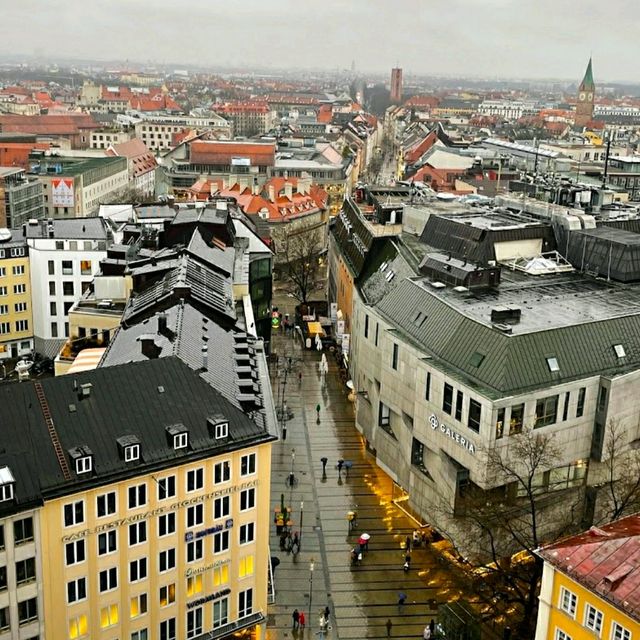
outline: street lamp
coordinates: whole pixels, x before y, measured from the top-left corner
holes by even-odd
[[[302,528],[303,524],[303,515],[304,501],[300,501],[300,524],[299,541],[298,548],[301,549],[301,543],[303,532]]]
[[[311,630],[312,624],[312,598],[313,582],[314,562],[313,558],[311,558],[309,566],[310,575],[309,580],[310,584],[309,603],[309,616],[308,614],[309,622],[309,627]]]

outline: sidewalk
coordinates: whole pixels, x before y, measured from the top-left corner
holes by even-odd
[[[293,510],[293,531],[300,531],[300,502],[304,501],[301,552],[295,557],[280,550],[274,524],[270,535],[271,555],[281,559],[275,574],[276,600],[269,608],[267,637],[271,639],[320,637],[318,619],[325,605],[331,608],[330,630],[324,636],[329,639],[387,638],[386,621],[392,620],[391,636],[395,638],[421,638],[424,627],[436,614],[437,603],[455,599],[461,594],[431,549],[419,548],[412,553],[411,571],[405,573],[402,567],[404,558],[403,543],[417,525],[391,502],[393,483],[376,465],[354,426],[354,409],[338,376],[334,357],[327,353],[329,368],[325,388],[321,386],[318,365],[321,355],[316,351],[304,351],[291,338],[275,333],[271,347],[281,356],[292,357],[294,372],[288,377],[285,398],[294,415],[287,423],[287,440],[273,444],[271,510],[280,505],[281,493]],[[361,566],[351,567],[349,552],[364,531],[371,535],[370,545]],[[307,621],[307,633],[292,632],[292,611],[304,611]],[[346,515],[356,504],[358,513],[358,528],[350,536]],[[348,478],[344,470],[339,478],[336,466],[339,457],[354,463]],[[295,452],[293,471],[299,483],[292,488],[288,487],[287,479],[292,467],[292,448]],[[400,612],[397,604],[399,591],[407,594],[407,603]],[[278,398],[278,383],[272,367],[273,397]],[[321,457],[329,458],[326,478],[322,476]],[[309,563],[313,557],[314,563],[312,596]],[[315,408],[318,403],[322,406],[318,425]],[[303,371],[302,386],[298,382],[298,372]]]

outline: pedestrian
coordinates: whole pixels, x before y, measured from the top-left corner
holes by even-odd
[[[296,554],[298,553],[300,549],[300,545],[299,536],[298,532],[295,532],[293,538],[291,546],[292,553]]]
[[[410,552],[411,548],[411,540],[410,536],[407,536],[405,540],[405,550],[408,552]]]
[[[302,382],[302,372],[301,370],[298,374],[298,378],[299,386],[301,386]]]
[[[412,543],[413,547],[419,547],[420,545],[420,535],[418,530],[417,529],[413,531],[413,538]]]
[[[389,617],[386,623],[387,636],[388,638],[391,637],[391,633],[393,624]]]
[[[319,423],[320,419],[320,413],[321,407],[319,403],[316,406],[317,420]]]
[[[295,476],[293,471],[289,473],[288,480],[288,485],[291,487],[293,487],[295,483]]]
[[[425,626],[423,633],[423,640],[431,640],[432,636],[432,635],[429,625]]]
[[[302,629],[306,628],[305,627],[305,616],[303,611],[302,610],[299,614],[299,627]]]
[[[323,476],[326,475],[326,466],[328,462],[328,458],[326,457],[322,457],[321,459]]]
[[[346,471],[346,475],[347,479],[349,477],[349,473],[353,463],[350,461],[345,461],[344,466]]]
[[[330,616],[330,610],[329,606],[326,606],[324,612],[324,617],[328,625],[329,622]]]
[[[298,609],[297,611],[297,608],[293,610],[292,617],[293,622],[292,629],[299,629],[299,619],[300,615]]]
[[[286,550],[286,546],[287,538],[288,535],[286,531],[282,531],[281,535],[280,536],[280,548],[282,551]]]
[[[344,464],[344,460],[343,459],[339,459],[337,464],[337,468],[340,476]]]
[[[410,564],[411,562],[411,557],[410,553],[407,553],[405,556],[405,563]]]
[[[435,632],[435,622],[433,618],[431,618],[429,625],[429,627],[432,637],[434,636]]]
[[[400,592],[398,594],[398,606],[401,607],[405,604],[407,597],[406,593]]]

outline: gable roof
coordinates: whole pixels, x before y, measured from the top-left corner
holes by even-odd
[[[538,550],[538,555],[557,569],[636,620],[640,622],[640,514],[636,514],[598,528],[594,527],[583,533],[567,538]]]

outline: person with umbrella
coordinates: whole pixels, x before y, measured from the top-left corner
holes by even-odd
[[[358,542],[363,550],[368,551],[368,546],[370,538],[370,535],[367,533],[363,533],[360,537]]]

